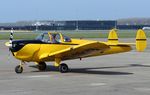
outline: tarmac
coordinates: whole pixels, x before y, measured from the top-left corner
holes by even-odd
[[[34,63],[27,63],[24,67],[24,72],[21,74],[16,74],[14,70],[15,66],[19,64],[20,61],[14,58],[8,50],[8,48],[3,44],[7,41],[1,40],[0,43],[0,95],[150,95],[150,39],[148,39],[148,48],[143,52],[137,52],[133,49],[131,52],[109,55],[83,59],[80,61],[79,59],[66,61],[63,63],[67,63],[70,68],[70,72],[67,73],[63,73],[63,74],[59,72],[53,67],[51,61],[47,64],[48,66],[46,71],[42,72],[38,71],[39,70],[35,67]],[[134,41],[134,39],[123,39],[121,40],[128,41]],[[98,40],[100,39],[95,39]]]

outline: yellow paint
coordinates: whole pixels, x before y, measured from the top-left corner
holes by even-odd
[[[147,46],[146,36],[144,31],[140,29],[137,31],[136,42],[136,47],[137,51],[141,52],[144,51]]]
[[[59,58],[55,58],[55,61],[54,66],[57,67],[60,65],[61,59]]]
[[[20,60],[29,62],[29,61],[33,60],[35,55],[34,55],[38,50],[39,52],[40,47],[40,44],[28,44],[26,45],[20,50],[16,52],[14,52],[14,56],[18,59]]]
[[[118,43],[118,39],[117,30],[115,29],[111,29],[113,30],[110,30],[108,37],[108,42],[111,43]]]

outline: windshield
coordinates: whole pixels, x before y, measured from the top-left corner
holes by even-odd
[[[44,42],[50,42],[50,39],[48,33],[43,33],[39,35],[36,37],[36,40],[40,40]]]

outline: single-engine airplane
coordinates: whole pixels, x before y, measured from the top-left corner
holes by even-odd
[[[12,53],[13,56],[17,59],[21,60],[20,64],[19,65],[15,67],[15,72],[18,73],[22,73],[23,71],[23,66],[25,62],[35,62],[37,65],[39,70],[41,71],[45,70],[47,65],[46,64],[45,62],[54,61],[54,66],[59,68],[60,73],[64,73],[68,72],[69,69],[66,63],[61,63],[61,61],[75,59],[80,59],[88,57],[99,56],[111,54],[126,52],[127,52],[133,49],[132,48],[131,46],[134,45],[136,46],[136,50],[140,52],[144,51],[147,45],[146,37],[145,32],[141,29],[137,30],[136,41],[135,43],[120,43],[118,40],[117,30],[116,29],[112,29],[109,33],[107,42],[98,41],[79,39],[72,39],[66,36],[61,33],[50,33],[52,32],[44,33],[40,34],[35,40],[13,40],[13,30],[11,30],[10,39],[10,41],[5,43],[5,45],[9,47],[9,49]]]

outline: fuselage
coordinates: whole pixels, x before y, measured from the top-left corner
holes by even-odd
[[[47,43],[40,40],[17,40],[12,42],[12,47],[10,47],[10,49],[15,58],[16,58],[23,61],[29,62],[33,62],[48,61],[54,61],[54,58],[49,58],[44,60],[40,60],[40,55],[47,54],[47,53],[50,54],[64,49],[73,47],[74,46],[83,44],[87,42],[92,42],[92,40],[75,39],[71,39],[71,41],[70,42],[54,43]],[[102,43],[108,44],[109,47],[110,48],[102,52],[94,52],[92,55],[84,56],[81,57],[88,57],[104,55],[117,53],[130,51],[131,49],[131,47],[127,45],[122,45],[118,46],[120,45],[110,44],[109,46],[109,43],[105,42],[99,42]],[[70,59],[75,59],[80,57],[78,55],[77,57],[69,58]]]

